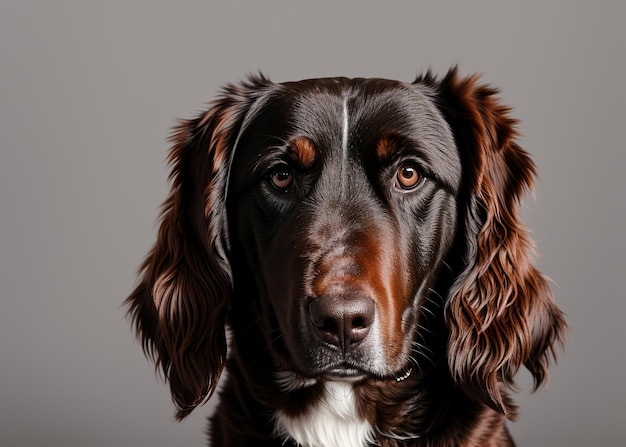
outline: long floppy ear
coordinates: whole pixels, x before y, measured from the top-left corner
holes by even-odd
[[[536,389],[548,379],[548,364],[555,355],[555,346],[562,343],[566,325],[563,315],[556,305],[546,280],[533,264],[534,245],[519,217],[517,206],[526,190],[532,191],[536,168],[527,153],[516,144],[515,120],[509,116],[509,109],[499,104],[496,90],[477,83],[477,76],[461,79],[454,68],[440,82],[428,74],[417,81],[428,85],[436,91],[439,105],[452,129],[465,166],[464,179],[467,188],[465,209],[459,210],[463,217],[465,252],[464,268],[451,290],[446,309],[446,322],[450,330],[448,349],[448,362],[456,381],[471,396],[486,403],[512,419],[516,418],[516,408],[502,388],[514,388],[514,377],[523,364],[533,375]]]
[[[225,88],[221,97],[213,102],[210,109],[195,119],[180,122],[171,138],[172,148],[169,154],[171,191],[163,206],[157,242],[143,264],[141,282],[125,302],[137,332],[143,343],[144,352],[153,360],[169,383],[173,399],[178,408],[177,418],[181,419],[209,398],[215,389],[224,366],[227,348],[225,326],[232,286],[231,271],[228,255],[228,241],[225,200],[232,149],[243,118],[253,102],[270,83],[261,75],[239,85],[230,85]]]

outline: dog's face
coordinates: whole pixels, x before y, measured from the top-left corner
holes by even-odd
[[[127,301],[146,350],[165,373],[181,418],[209,397],[216,387],[227,357],[226,326],[232,329],[233,368],[244,374],[255,398],[276,409],[294,399],[290,393],[327,380],[359,382],[402,379],[408,395],[415,393],[410,384],[431,367],[457,391],[512,417],[515,409],[504,393],[522,364],[529,369],[538,385],[544,381],[555,344],[562,338],[565,324],[543,276],[534,268],[531,255],[533,246],[518,215],[519,199],[533,184],[534,164],[516,141],[515,121],[497,100],[495,90],[477,83],[477,77],[460,78],[454,69],[440,80],[428,74],[411,84],[379,79],[323,79],[276,84],[261,76],[226,88],[210,109],[195,119],[181,122],[172,138],[172,189],[165,204],[157,243],[145,262],[142,281]],[[271,402],[277,381],[281,395],[280,403]]]
[[[457,198],[461,180],[461,159],[448,125],[423,87],[391,81],[331,79],[285,84],[260,100],[260,111],[244,124],[237,140],[229,182],[229,217],[234,258],[244,258],[258,294],[258,320],[283,367],[302,376],[352,379],[365,376],[396,377],[407,371],[413,346],[413,335],[420,320],[419,310],[454,239],[457,216]]]

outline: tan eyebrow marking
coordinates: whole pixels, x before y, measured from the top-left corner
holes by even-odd
[[[395,153],[398,149],[398,145],[394,138],[390,135],[382,135],[378,140],[376,147],[376,154],[380,162],[381,161],[386,161],[390,159]]]
[[[302,167],[307,168],[312,166],[316,158],[316,150],[312,141],[306,137],[296,137],[290,140],[290,154],[293,160],[298,163]]]

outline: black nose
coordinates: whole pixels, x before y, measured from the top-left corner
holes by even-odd
[[[321,297],[312,299],[309,304],[309,309],[311,321],[316,333],[321,340],[339,348],[344,352],[356,346],[368,336],[375,314],[375,305],[372,299],[361,295],[346,295],[334,297]]]

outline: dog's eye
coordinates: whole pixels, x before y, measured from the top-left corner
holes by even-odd
[[[404,163],[398,170],[396,174],[395,181],[395,186],[403,190],[410,190],[415,188],[419,184],[422,177],[417,167],[412,164]]]
[[[282,167],[277,169],[270,174],[270,180],[273,186],[277,189],[281,191],[286,192],[291,188],[294,182],[293,174],[287,167]]]

